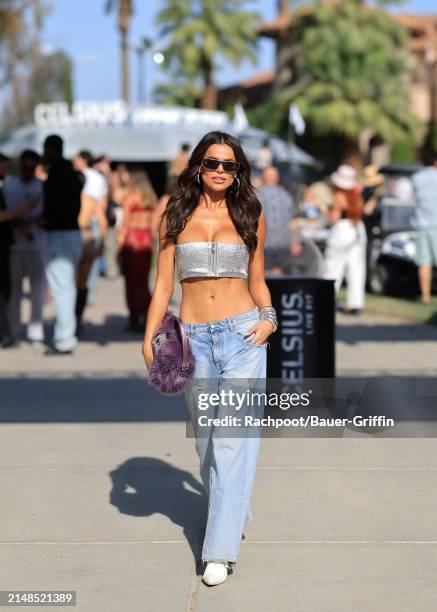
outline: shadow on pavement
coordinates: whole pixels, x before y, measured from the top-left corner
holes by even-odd
[[[186,417],[186,409],[183,395],[171,397],[163,397],[145,381],[144,377],[127,375],[121,376],[97,373],[88,373],[83,376],[73,373],[67,377],[40,377],[36,378],[15,376],[1,381],[0,422],[127,422],[184,421]]]
[[[148,517],[156,513],[166,516],[175,524],[181,527],[193,553],[197,566],[200,561],[201,546],[203,542],[204,530],[201,526],[206,521],[207,511],[207,496],[203,485],[188,471],[179,469],[163,460],[151,457],[134,457],[127,460],[109,473],[112,480],[112,489],[110,493],[110,503],[118,509],[120,513],[138,517]],[[171,547],[169,547],[169,557],[171,554]]]
[[[421,324],[407,323],[400,325],[370,324],[360,323],[359,320],[354,320],[349,324],[345,324],[337,321],[336,326],[336,340],[350,344],[355,344],[361,342],[400,342],[429,341],[433,342],[437,341],[437,328]]]
[[[128,322],[127,318],[120,315],[107,315],[101,324],[97,324],[89,321],[85,318],[83,325],[83,330],[80,337],[80,342],[85,343],[93,343],[101,346],[105,346],[110,343],[119,342],[130,342],[141,343],[144,335],[144,331],[138,332],[129,330],[127,326]],[[47,341],[51,340],[53,333],[53,321],[49,321],[45,323],[45,337]]]

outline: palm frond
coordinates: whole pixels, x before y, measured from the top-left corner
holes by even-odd
[[[343,0],[333,6],[320,5],[297,15],[289,40],[294,45],[293,83],[278,95],[278,101],[283,113],[290,102],[297,102],[305,118],[312,126],[316,133],[325,134],[334,132],[355,138],[366,128],[371,128],[389,142],[415,132],[418,124],[405,102],[409,99],[405,81],[411,69],[410,55],[407,49],[405,29],[385,11],[377,8],[370,10],[354,0]]]
[[[256,28],[260,19],[258,13],[246,9],[247,0],[164,0],[163,6],[156,19],[161,35],[168,37],[168,45],[162,50],[167,58],[164,68],[177,72],[188,79],[198,77],[209,83],[217,66],[224,58],[234,65],[239,65],[245,58],[255,62]]]

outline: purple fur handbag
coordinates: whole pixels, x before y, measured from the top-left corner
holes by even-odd
[[[182,393],[189,381],[194,375],[196,361],[183,325],[182,321],[168,310],[161,325],[154,336],[152,342],[154,356],[149,371],[149,382],[164,395],[170,395]]]

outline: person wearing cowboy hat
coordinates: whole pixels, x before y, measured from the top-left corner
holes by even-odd
[[[375,188],[383,184],[384,179],[384,175],[378,171],[377,167],[373,165],[368,165],[363,169],[362,176],[360,181],[362,188]]]
[[[372,252],[372,242],[375,234],[374,233],[375,228],[380,227],[381,219],[381,210],[378,205],[383,194],[382,187],[384,183],[384,175],[378,171],[377,167],[373,165],[368,165],[363,170],[360,181],[363,190],[364,210],[364,215],[363,220],[366,230],[367,237],[366,260],[366,268],[367,270],[371,262]]]
[[[363,198],[365,203],[364,210],[364,215],[370,215],[374,213],[380,194],[381,189],[379,188],[383,185],[384,179],[384,175],[378,171],[375,165],[368,165],[363,170],[360,182],[363,189]]]
[[[364,203],[362,195],[362,189],[357,179],[357,173],[354,167],[344,163],[330,176],[333,189],[332,205],[329,211],[329,217],[332,225],[328,238],[325,252],[324,273],[324,278],[335,280],[335,289],[337,293],[345,277],[347,283],[346,312],[350,314],[360,314],[364,307],[366,268],[366,260],[367,238],[365,226],[362,220],[364,212]]]

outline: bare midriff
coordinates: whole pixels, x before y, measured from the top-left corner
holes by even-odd
[[[135,209],[137,210],[131,210],[129,214],[129,227],[140,229],[151,229],[152,209],[147,209],[141,210]]]
[[[248,290],[246,279],[242,278],[223,277],[219,278],[202,278],[194,277],[181,280],[182,294],[182,299],[179,316],[184,323],[202,323],[224,319],[251,310],[256,306],[251,295]]]

